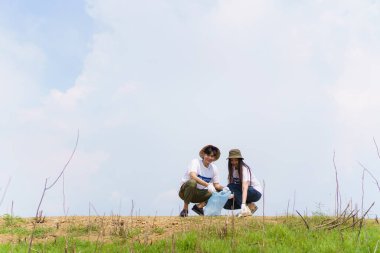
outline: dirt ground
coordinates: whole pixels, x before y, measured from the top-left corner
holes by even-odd
[[[193,229],[201,229],[205,226],[215,227],[217,229],[221,229],[234,223],[237,227],[241,223],[246,223],[252,221],[262,221],[263,218],[259,216],[255,217],[236,218],[230,216],[210,217],[192,216],[184,218],[178,217],[167,217],[159,216],[155,217],[129,216],[72,216],[68,217],[47,217],[40,223],[36,223],[36,230],[34,242],[45,242],[54,240],[58,237],[67,237],[85,240],[94,241],[100,240],[105,241],[112,241],[116,239],[124,239],[147,243],[166,238],[170,238],[174,235]],[[11,224],[5,222],[5,219],[0,219],[0,228],[2,228],[0,235],[0,243],[6,243],[10,242],[15,243],[22,241],[29,241],[31,232],[35,223],[33,218],[27,218],[23,219],[19,219]],[[277,218],[265,217],[266,222],[276,222]]]

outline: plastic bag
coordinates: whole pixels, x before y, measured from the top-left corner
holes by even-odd
[[[204,215],[207,216],[216,216],[221,215],[221,211],[228,199],[231,194],[231,191],[227,190],[229,191],[214,192],[210,198],[209,199],[206,206],[204,208]]]

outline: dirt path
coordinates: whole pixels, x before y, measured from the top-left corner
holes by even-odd
[[[261,221],[263,217],[257,217],[235,218],[225,216],[219,217],[204,217],[196,216],[183,218],[177,217],[166,217],[162,216],[156,217],[146,217],[110,216],[98,217],[78,216],[72,216],[68,217],[46,217],[43,223],[38,223],[36,231],[36,241],[40,242],[54,240],[58,237],[65,237],[76,238],[84,240],[95,241],[99,240],[106,241],[111,241],[117,239],[124,239],[147,243],[161,239],[170,238],[176,234],[194,229],[201,229],[205,226],[215,227],[215,229],[221,229],[226,226],[245,224],[248,222]],[[0,243],[27,241],[29,240],[33,225],[33,219],[29,218],[22,219],[18,218],[12,221],[4,219],[0,219]],[[277,222],[279,218],[266,217],[266,222]]]

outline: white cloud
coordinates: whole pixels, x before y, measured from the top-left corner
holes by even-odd
[[[18,41],[7,34],[0,36],[0,53],[8,57],[0,57],[0,84],[5,92],[0,94],[2,108],[11,107],[13,116],[6,123],[6,131],[0,149],[8,159],[0,165],[9,168],[4,175],[14,175],[15,187],[23,184],[28,177],[35,181],[29,182],[31,199],[36,200],[40,194],[35,191],[46,176],[55,177],[71,152],[75,132],[79,127],[81,134],[78,150],[66,174],[67,187],[75,187],[76,194],[68,193],[71,210],[88,210],[83,204],[89,200],[102,204],[96,209],[109,211],[107,205],[116,206],[118,199],[128,203],[133,197],[138,208],[147,213],[168,214],[182,204],[178,199],[176,187],[186,165],[197,153],[198,148],[207,143],[218,143],[225,154],[230,147],[240,147],[254,166],[256,175],[267,183],[269,213],[284,210],[294,191],[308,188],[308,194],[313,195],[322,188],[320,200],[299,196],[299,202],[313,208],[315,202],[328,202],[331,190],[325,185],[334,183],[330,178],[332,149],[336,148],[341,170],[348,171],[354,160],[366,151],[363,132],[370,138],[375,134],[380,124],[376,117],[379,106],[379,35],[377,6],[366,1],[298,3],[287,4],[270,1],[218,1],[207,6],[202,2],[186,3],[186,8],[176,1],[88,1],[88,10],[97,26],[91,42],[91,50],[84,60],[82,71],[69,89],[55,88],[41,96],[39,80],[44,74],[44,51],[24,41]],[[360,184],[346,173],[345,180]],[[217,162],[221,170],[225,170],[225,163],[221,160]],[[142,189],[140,181],[145,179],[147,186]],[[58,190],[50,196],[60,196]],[[360,147],[350,148],[359,142]],[[315,188],[309,187],[312,179]],[[33,201],[24,204],[26,209]]]
[[[66,92],[62,92],[58,90],[54,89],[50,92],[50,95],[47,102],[47,106],[50,106],[50,102],[52,104],[56,104],[64,109],[69,109],[73,110],[77,107],[80,100],[84,100],[90,91],[84,87],[79,86],[75,86],[71,88],[69,88]]]
[[[259,22],[260,18],[264,18],[273,13],[272,1],[257,0],[249,1],[245,0],[227,1],[223,0],[219,0],[217,6],[213,15],[215,19],[221,26],[225,28],[229,28],[246,29],[247,27],[254,26],[258,27],[260,24]]]
[[[30,43],[18,41],[16,38],[12,37],[12,34],[4,30],[0,29],[1,38],[0,39],[0,104],[0,111],[12,111],[17,107],[21,105],[33,102],[33,97],[39,96],[38,89],[38,81],[40,80],[44,66],[45,57],[41,49]]]

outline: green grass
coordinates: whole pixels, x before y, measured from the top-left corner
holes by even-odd
[[[67,232],[72,236],[81,236],[86,235],[92,232],[99,232],[101,227],[96,224],[90,224],[88,225],[72,225],[68,228]]]
[[[13,216],[9,214],[4,214],[2,218],[4,222],[3,226],[7,227],[25,223],[25,220],[17,216]]]
[[[159,234],[160,234],[160,235],[164,233],[165,231],[163,228],[159,227],[154,227],[153,230],[154,233]]]
[[[4,222],[0,227],[0,234],[6,234],[17,235],[19,238],[24,237],[29,237],[31,233],[31,229],[28,229],[24,227],[25,223],[26,223],[25,219],[16,216],[12,216],[8,214],[6,214],[2,217]],[[51,228],[37,227],[34,232],[34,237],[37,238],[43,238],[48,234],[54,230]]]
[[[87,232],[79,227],[68,238],[67,245],[64,238],[59,238],[55,241],[51,241],[43,244],[35,242],[33,249],[39,252],[64,252],[66,244],[69,252],[95,252],[95,248],[99,252],[169,252],[173,249],[178,252],[290,252],[374,252],[377,244],[380,252],[380,225],[373,222],[367,222],[363,227],[358,239],[359,228],[324,230],[308,230],[300,218],[292,217],[284,221],[264,224],[257,220],[247,218],[243,223],[233,225],[230,219],[226,226],[225,222],[211,224],[208,219],[202,219],[196,220],[197,226],[186,232],[176,234],[172,237],[159,241],[143,243],[135,238],[142,232],[136,230],[136,235],[131,236],[128,240],[117,240],[108,243],[83,241],[77,239],[73,236],[79,230],[81,234]],[[14,244],[6,244],[0,245],[0,252],[25,252],[29,245],[24,242]],[[322,222],[323,217],[307,218],[308,223],[314,226]],[[158,227],[152,230],[155,235],[164,233],[164,229]]]

